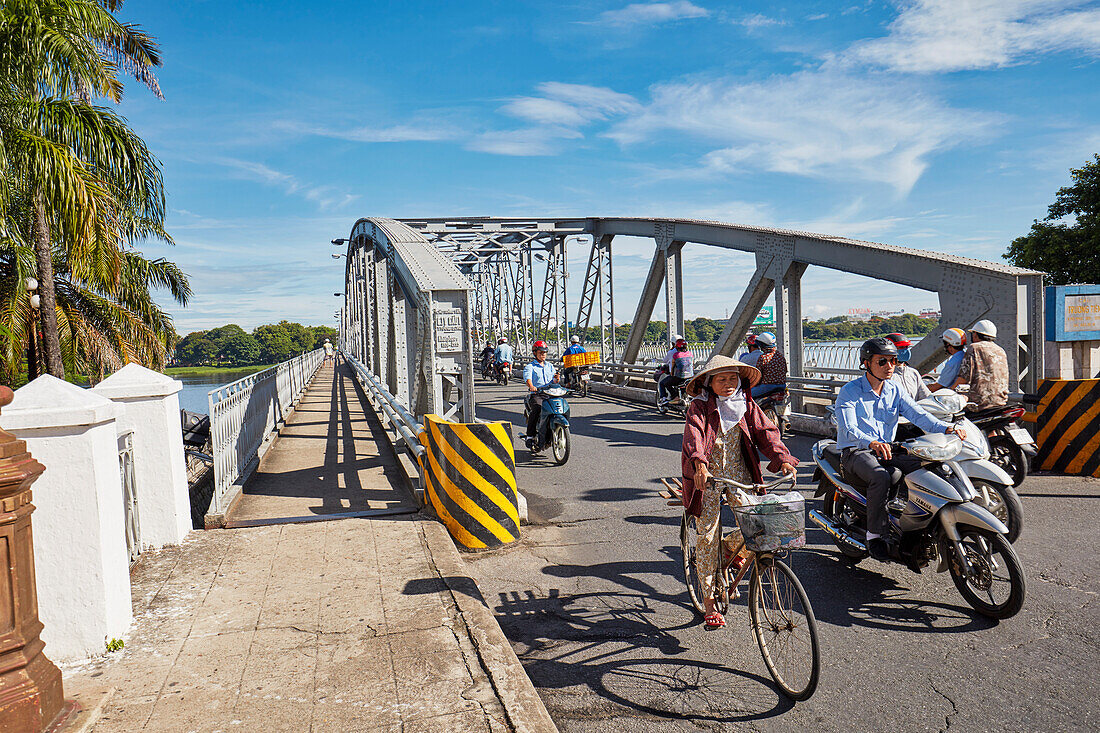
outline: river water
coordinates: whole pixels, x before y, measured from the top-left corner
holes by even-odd
[[[209,412],[208,399],[209,391],[242,378],[257,371],[254,367],[246,369],[221,372],[214,374],[186,376],[178,376],[174,377],[184,384],[178,396],[181,409],[205,414]]]

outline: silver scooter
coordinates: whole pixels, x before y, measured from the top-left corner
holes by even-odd
[[[966,437],[955,460],[964,474],[969,478],[978,495],[977,502],[981,504],[1008,527],[1008,540],[1014,543],[1021,533],[1024,523],[1022,503],[1012,484],[1012,476],[990,459],[990,448],[984,432],[968,419],[964,411],[967,399],[949,389],[942,389],[917,403],[926,412],[936,418],[956,425],[964,430]],[[899,416],[897,439],[913,438],[924,433],[921,429],[904,418]],[[835,406],[828,406],[826,410],[830,423],[836,428]]]
[[[981,614],[998,619],[1011,617],[1021,609],[1026,592],[1026,581],[1020,561],[1007,537],[1008,528],[979,503],[977,491],[955,460],[963,447],[959,437],[931,433],[891,445],[893,451],[918,458],[923,466],[903,477],[901,470],[893,469],[888,509],[892,533],[899,539],[897,560],[916,572],[931,565],[938,572],[950,571],[953,582],[965,600]],[[823,497],[822,509],[808,512],[809,519],[827,532],[844,555],[856,562],[866,557],[866,486],[856,478],[843,475],[841,453],[833,440],[821,440],[812,448],[816,466],[814,477],[820,481],[816,495]]]

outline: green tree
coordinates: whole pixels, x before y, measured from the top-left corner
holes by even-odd
[[[176,344],[175,351],[176,362],[182,366],[196,366],[209,365],[217,355],[217,348],[206,336],[206,332],[200,331],[186,335]]]
[[[252,334],[260,347],[260,360],[264,363],[278,363],[288,360],[294,352],[295,346],[285,328],[280,325],[265,325],[257,327]]]
[[[236,324],[227,324],[227,325],[212,329],[206,333],[206,338],[210,340],[219,352],[231,338],[246,334],[243,328]]]
[[[298,323],[293,323],[283,320],[277,324],[285,330],[293,344],[293,353],[295,354],[314,349],[313,348],[315,337],[311,330]]]
[[[312,348],[316,349],[321,347],[326,339],[329,339],[333,344],[337,344],[339,335],[337,329],[327,326],[315,326],[311,328],[314,335],[314,339]]]
[[[247,366],[259,363],[261,352],[260,345],[252,335],[243,332],[233,335],[226,339],[217,354],[218,361],[227,366]]]
[[[1029,233],[1012,241],[1004,257],[1015,265],[1047,272],[1048,284],[1100,283],[1100,154],[1095,154],[1093,160],[1078,169],[1071,169],[1072,185],[1059,189],[1043,221],[1035,220]]]
[[[75,279],[94,285],[88,292],[96,292],[111,275],[110,260],[121,260],[120,248],[137,232],[159,229],[163,222],[164,198],[159,164],[144,144],[114,113],[89,103],[93,97],[118,102],[123,91],[118,72],[126,70],[160,96],[152,68],[161,62],[154,42],[137,27],[120,23],[112,13],[123,0],[6,0],[0,7],[0,162],[0,213],[3,217],[3,235],[9,247],[30,245],[34,253],[34,271],[39,283],[42,347],[48,372],[63,378],[65,370],[54,263],[60,249],[74,263],[92,263],[101,269],[93,280],[74,269]],[[102,248],[107,256],[70,255],[81,248]],[[85,354],[101,353],[106,345],[84,344]]]

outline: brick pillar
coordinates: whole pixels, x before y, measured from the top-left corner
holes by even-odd
[[[38,616],[31,523],[32,506],[30,486],[45,469],[26,450],[25,442],[0,429],[0,733],[36,733],[45,729],[62,711],[64,705],[61,672],[42,652],[44,645],[39,636],[43,626]],[[0,387],[0,408],[12,402],[13,392],[6,387]]]

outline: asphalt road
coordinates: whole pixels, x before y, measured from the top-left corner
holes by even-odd
[[[964,602],[946,573],[916,575],[902,567],[865,560],[855,567],[843,559],[822,531],[811,525],[806,548],[795,552],[791,561],[811,600],[819,623],[823,662],[819,689],[809,701],[793,704],[775,690],[751,633],[743,598],[730,609],[725,630],[707,632],[691,607],[682,578],[678,532],[680,512],[658,496],[658,477],[678,474],[681,426],[642,405],[597,396],[572,400],[573,452],[562,468],[517,446],[518,479],[533,518],[519,542],[504,550],[465,556],[503,629],[562,732],[788,730],[799,727],[830,731],[1042,730],[1051,731],[1100,729],[1100,579],[1096,571],[1099,542],[1093,512],[1100,508],[1100,480],[1034,475],[1021,487],[1026,525],[1016,547],[1027,572],[1028,595],[1020,615],[998,624],[978,615]],[[478,380],[478,417],[513,421],[522,433],[522,388],[492,386]],[[788,442],[800,460],[800,486],[810,498],[811,438],[795,437]]]

